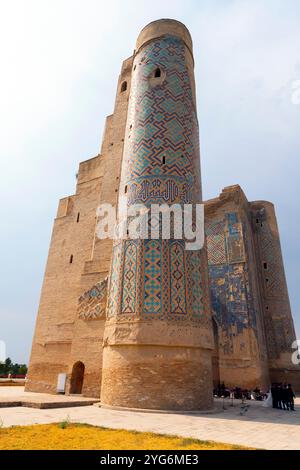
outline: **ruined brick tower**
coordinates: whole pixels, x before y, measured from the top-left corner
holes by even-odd
[[[273,204],[265,201],[249,202],[240,187],[236,185],[224,189],[218,198],[206,202],[205,208],[209,271],[214,331],[216,348],[213,354],[213,376],[215,385],[221,381],[230,386],[241,382],[245,388],[251,389],[257,383],[266,390],[271,382],[280,382],[293,383],[294,388],[300,390],[300,368],[292,363],[292,345],[295,340],[295,333],[289,301],[276,218]]]
[[[207,257],[205,251],[186,251],[184,240],[160,240],[127,240],[114,243],[106,327],[104,337],[101,403],[111,405],[159,409],[198,409],[211,407],[212,402],[211,369],[212,329],[207,281]],[[126,206],[141,203],[150,208],[151,204],[193,204],[201,202],[200,163],[193,66],[192,43],[189,33],[185,26],[176,21],[161,20],[150,24],[143,29],[137,41],[132,74],[120,186],[120,198],[126,198]]]
[[[80,163],[75,194],[60,200],[54,224],[33,342],[26,390],[56,393],[59,373],[65,378],[60,380],[60,390],[69,393],[101,398],[103,405],[112,406],[185,410],[207,408],[212,405],[212,385],[224,380],[226,385],[245,388],[268,387],[271,380],[290,382],[300,391],[300,367],[291,363],[291,345],[295,338],[274,207],[270,202],[249,202],[239,186],[226,187],[218,197],[205,203],[205,222],[207,251],[185,251],[184,240],[125,240],[113,243],[112,239],[99,239],[96,234],[97,218],[96,211],[100,204],[108,203],[118,208],[122,219],[122,202],[128,207],[135,203],[152,204],[196,203],[202,201],[198,133],[191,36],[185,26],[175,20],[160,20],[149,24],[140,33],[133,56],[124,61],[118,82],[114,111],[107,119],[100,154]]]

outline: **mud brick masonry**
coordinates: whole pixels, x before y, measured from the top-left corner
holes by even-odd
[[[202,202],[198,127],[194,75],[194,64],[192,40],[186,27],[178,21],[165,19],[150,23],[140,33],[133,56],[123,62],[118,84],[114,112],[107,120],[100,155],[80,163],[75,194],[60,200],[51,241],[33,342],[26,390],[56,393],[58,374],[67,373],[66,393],[101,398],[102,405],[170,410],[186,410],[209,409],[212,405],[212,386],[224,381],[226,385],[249,388],[268,387],[271,381],[291,382],[296,389],[300,390],[300,367],[292,365],[292,344],[295,338],[274,207],[269,201],[248,202],[239,185],[225,188],[218,198],[205,202],[206,245],[201,251],[186,251],[183,240],[100,240],[95,232],[97,222],[96,209],[102,202],[117,206],[124,197],[127,204],[182,204]]]

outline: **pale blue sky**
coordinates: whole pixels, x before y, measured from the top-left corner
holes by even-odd
[[[293,83],[300,78],[300,2],[296,0],[125,0],[48,0],[0,1],[0,51],[1,63],[0,86],[0,127],[1,213],[2,229],[0,233],[1,267],[0,339],[7,341],[7,354],[15,361],[24,362],[28,359],[53,221],[59,198],[75,193],[75,176],[79,162],[97,155],[100,146],[105,117],[112,113],[118,76],[122,61],[131,55],[140,29],[150,21],[164,17],[175,18],[186,24],[193,36],[201,143],[203,189],[205,199],[215,197],[224,186],[239,183],[250,200],[265,199],[275,203],[280,230],[292,308],[300,336],[299,263],[300,246],[298,242],[299,230],[298,188],[300,145],[300,106],[292,103]]]

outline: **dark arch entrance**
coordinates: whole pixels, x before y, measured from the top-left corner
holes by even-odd
[[[84,365],[81,361],[77,361],[73,366],[71,378],[70,393],[71,394],[81,394],[83,385],[84,377],[85,366]]]
[[[220,383],[220,377],[219,356],[219,339],[218,326],[217,322],[213,316],[212,321],[213,330],[214,344],[214,349],[212,355],[212,367],[213,379],[213,383],[214,389],[218,387]]]

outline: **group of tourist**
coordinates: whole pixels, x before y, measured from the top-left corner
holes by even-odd
[[[272,403],[273,408],[291,411],[294,411],[294,401],[295,395],[293,390],[290,384],[273,383],[271,387],[271,391]]]
[[[294,401],[295,395],[293,390],[291,384],[273,383],[270,389],[269,393],[262,392],[261,390],[257,388],[253,390],[248,390],[237,387],[231,389],[227,388],[223,382],[218,384],[213,393],[215,397],[224,398],[232,398],[244,400],[251,400],[264,401],[263,407],[271,407],[284,410],[291,411],[295,411],[294,405]]]
[[[257,388],[253,390],[243,389],[239,387],[227,388],[224,383],[218,383],[218,387],[214,389],[213,393],[215,397],[224,398],[232,398],[244,400],[253,400],[261,401],[263,400],[268,396]]]

